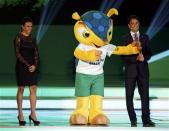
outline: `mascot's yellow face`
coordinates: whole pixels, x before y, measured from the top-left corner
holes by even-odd
[[[111,18],[110,17],[114,14],[118,15],[118,11],[115,9],[113,8],[109,10],[110,11],[106,15],[101,12],[95,11],[89,11],[85,13],[85,14],[80,17],[78,13],[77,12],[73,13],[72,18],[78,21],[76,23],[74,26],[74,33],[76,38],[80,43],[96,47],[98,48],[107,44],[111,41],[113,33],[113,22]]]

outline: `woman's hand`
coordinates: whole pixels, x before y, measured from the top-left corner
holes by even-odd
[[[29,70],[29,72],[34,72],[36,70],[36,66],[34,65],[33,65],[28,68]]]

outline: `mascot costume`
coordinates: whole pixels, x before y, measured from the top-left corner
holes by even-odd
[[[102,102],[104,94],[104,80],[103,67],[106,56],[111,56],[111,54],[122,55],[138,54],[139,52],[138,47],[134,46],[131,43],[127,46],[116,46],[108,43],[111,41],[113,32],[113,22],[110,17],[114,14],[118,15],[118,11],[113,8],[108,11],[107,15],[98,11],[89,11],[81,16],[76,12],[72,14],[72,18],[77,21],[74,27],[74,32],[75,36],[79,43],[74,52],[74,56],[79,60],[76,69],[75,91],[76,101],[77,101],[76,106],[76,110],[72,114],[70,118],[70,125],[84,125],[88,124],[95,125],[108,125],[109,121],[108,117],[103,113],[102,108]]]

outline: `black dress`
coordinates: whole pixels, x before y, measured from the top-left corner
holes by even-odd
[[[32,36],[25,36],[20,33],[16,36],[16,37],[14,41],[15,52],[16,56],[16,69],[15,67],[16,75],[17,85],[20,86],[26,86],[37,85],[38,81],[38,72],[39,59],[38,50],[36,42],[36,39],[31,37]],[[36,66],[36,70],[33,72],[29,72],[28,68],[32,65],[34,65]]]

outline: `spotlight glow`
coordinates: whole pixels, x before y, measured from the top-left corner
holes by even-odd
[[[152,21],[146,33],[149,37],[151,40],[169,21],[169,1],[167,0],[162,0],[162,1]]]
[[[101,5],[100,10],[101,11],[105,13],[108,11],[106,10],[108,10],[113,7],[113,8],[117,8],[118,9],[123,2],[125,0],[103,0]]]
[[[152,56],[150,60],[149,59],[148,63],[152,63],[159,60],[169,56],[169,50],[165,50],[167,51],[164,51],[158,54]]]
[[[64,0],[49,0],[45,7],[44,7],[40,22],[40,23],[37,34],[37,42],[39,43],[40,41],[43,37],[49,27],[53,20],[55,16],[56,15],[63,4],[64,2]]]

